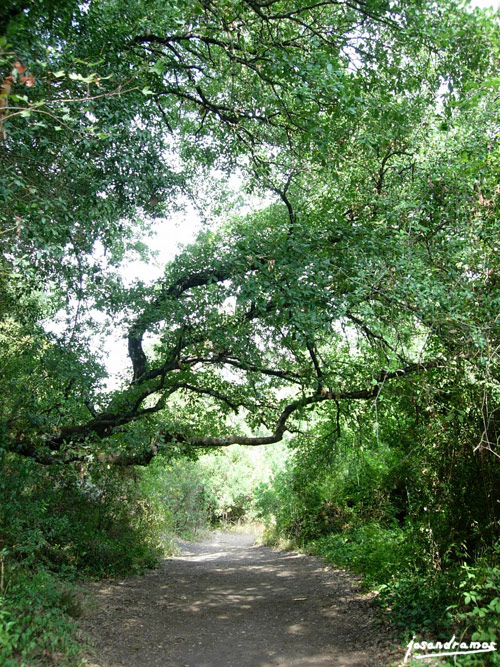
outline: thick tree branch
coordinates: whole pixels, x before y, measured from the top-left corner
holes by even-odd
[[[306,346],[310,356],[316,373],[317,379],[317,390],[320,394],[323,387],[323,372],[320,365],[314,346],[310,341],[306,341]]]
[[[393,371],[381,370],[370,386],[349,391],[327,392],[317,392],[291,402],[283,409],[276,423],[273,433],[266,436],[255,436],[231,435],[220,437],[187,436],[181,433],[164,432],[160,437],[164,443],[178,442],[195,447],[221,447],[237,444],[252,446],[268,445],[281,441],[285,432],[289,429],[287,423],[290,417],[299,410],[328,401],[334,401],[337,405],[340,400],[367,400],[378,397],[384,385],[388,381],[443,366],[444,360],[436,359],[421,363],[414,363]],[[62,429],[59,434],[41,443],[27,442],[19,443],[10,449],[15,452],[45,465],[61,462],[84,460],[88,457],[84,452],[76,452],[71,448],[71,454],[65,455],[66,445],[77,442],[81,442],[90,437],[106,438],[110,436],[119,428],[138,419],[145,414],[158,411],[162,406],[166,397],[162,397],[156,405],[141,411],[122,413],[105,413],[85,424]],[[102,454],[103,461],[119,465],[145,465],[159,452],[153,448],[150,452],[134,454]],[[168,395],[182,387],[228,402],[227,398],[209,389],[198,389],[191,385],[181,382],[169,389]]]
[[[164,318],[165,314],[163,306],[169,299],[175,300],[179,298],[187,291],[195,287],[205,286],[210,283],[221,282],[230,278],[233,272],[232,267],[228,266],[213,267],[211,270],[193,272],[185,275],[178,279],[149,304],[131,327],[128,334],[128,345],[129,355],[133,368],[133,380],[137,381],[145,375],[147,367],[147,359],[142,347],[143,336],[148,327]],[[155,369],[155,375],[159,375],[164,369]]]
[[[188,273],[175,281],[148,305],[130,328],[128,334],[128,350],[133,369],[133,382],[138,383],[153,379],[179,367],[180,353],[187,345],[204,341],[204,337],[185,339],[186,326],[183,328],[177,345],[163,366],[147,371],[147,359],[142,347],[143,337],[148,328],[166,318],[167,314],[165,306],[171,300],[179,299],[191,289],[225,281],[236,277],[237,273],[232,265],[228,264],[203,271]],[[248,322],[272,312],[277,308],[275,304],[271,299],[263,312],[254,305],[242,316]],[[269,264],[267,257],[254,257],[248,264],[245,273],[249,273]],[[218,361],[223,360],[223,354]]]
[[[442,365],[442,360],[433,360],[420,364],[416,363],[392,372],[381,371],[371,387],[352,391],[331,393],[316,393],[293,402],[287,405],[282,412],[277,422],[274,432],[268,436],[246,436],[234,435],[216,438],[206,437],[193,437],[186,439],[187,443],[193,446],[206,448],[213,447],[221,447],[236,444],[251,446],[258,446],[277,443],[282,440],[284,434],[287,430],[287,422],[293,413],[306,407],[332,400],[338,405],[339,400],[367,400],[378,396],[384,383],[388,380],[408,375],[419,371],[428,370]]]

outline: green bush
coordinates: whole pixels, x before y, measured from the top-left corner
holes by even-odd
[[[342,566],[364,574],[368,584],[377,586],[385,582],[399,572],[402,567],[407,567],[411,557],[410,547],[407,541],[407,535],[406,531],[396,526],[392,528],[383,528],[377,523],[373,522],[360,525],[344,532],[329,534],[307,545],[313,552],[337,563]]]
[[[168,461],[159,457],[145,470],[141,472],[141,491],[155,507],[160,507],[165,516],[165,529],[167,534],[190,538],[222,522],[230,523],[252,521],[258,517],[257,501],[258,489],[271,476],[272,470],[277,470],[286,456],[286,446],[278,446],[273,450],[250,449],[236,445],[221,451],[207,453],[194,460],[179,458]]]
[[[141,472],[140,489],[164,516],[164,530],[166,536],[180,536],[187,539],[192,538],[208,528],[209,502],[204,479],[198,461],[180,458],[168,461],[159,457],[146,469]]]
[[[0,458],[0,665],[30,665],[37,661],[75,662],[78,648],[74,638],[74,617],[80,614],[80,598],[75,582],[82,577],[124,575],[141,571],[155,564],[162,553],[162,532],[165,521],[160,509],[142,495],[132,472],[121,473],[96,466],[64,466],[47,468],[11,455]]]
[[[63,582],[53,574],[42,568],[34,573],[19,567],[10,571],[3,592],[0,596],[0,663],[5,667],[15,667],[32,665],[36,661],[42,664],[61,664],[76,665],[81,648],[75,638],[75,619],[81,614],[81,598],[77,587],[69,581]]]
[[[338,415],[325,412],[324,421],[315,425],[312,435],[296,439],[294,453],[283,471],[258,489],[258,505],[270,542],[285,539],[340,566],[361,573],[367,586],[377,591],[379,601],[403,636],[423,634],[429,638],[464,634],[469,641],[496,641],[499,636],[498,553],[494,545],[498,535],[498,513],[500,505],[500,480],[497,462],[490,456],[478,456],[472,444],[480,417],[476,409],[463,407],[464,397],[473,405],[480,404],[473,384],[454,385],[450,382],[423,400],[423,395],[391,396],[389,401],[379,401],[376,425],[371,408],[352,410],[338,423]],[[463,658],[463,664],[496,664],[497,654]]]
[[[468,641],[495,642],[500,650],[500,547],[496,545],[473,565],[464,564],[460,571],[459,599],[456,604],[450,605],[448,609],[451,624],[461,636],[466,637]],[[500,665],[500,652],[489,654],[461,656],[456,664],[464,665]]]
[[[53,572],[76,571],[93,575],[131,574],[153,564],[161,554],[161,534],[162,518],[139,492],[132,473],[103,469],[96,466],[85,469],[68,466],[48,470],[27,461],[20,461],[12,457],[4,460],[1,468],[0,533],[3,547],[9,550],[9,561],[31,565],[42,565]]]

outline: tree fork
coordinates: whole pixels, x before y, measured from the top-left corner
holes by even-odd
[[[267,436],[254,436],[232,435],[217,437],[188,437],[179,433],[164,432],[161,437],[163,444],[176,442],[195,447],[206,448],[223,447],[237,444],[249,446],[259,446],[273,444],[281,441],[287,429],[287,422],[293,413],[301,409],[328,401],[355,400],[368,400],[377,397],[386,381],[407,376],[414,373],[434,369],[444,365],[444,359],[434,359],[426,362],[410,364],[403,368],[389,372],[382,369],[370,387],[351,391],[330,392],[325,391],[301,398],[286,405],[278,419],[273,433]],[[117,428],[137,420],[145,414],[157,411],[163,407],[161,398],[156,406],[124,415],[120,414],[105,413],[85,424],[63,428],[55,438],[43,442],[44,452],[39,450],[35,443],[21,443],[11,449],[14,452],[44,465],[87,460],[87,455],[82,453],[73,454],[64,458],[64,445],[79,441],[96,434],[101,440],[110,437]],[[156,448],[152,446],[151,451],[136,454],[121,453],[101,454],[99,460],[108,464],[128,466],[133,465],[146,465],[159,453],[163,451],[164,447]],[[180,384],[169,390],[170,394],[177,389],[191,388],[184,383]],[[62,459],[56,459],[53,453],[62,453]],[[215,398],[222,399],[221,395],[212,394]]]

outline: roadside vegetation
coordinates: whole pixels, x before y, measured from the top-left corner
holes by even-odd
[[[415,636],[428,641],[448,641],[454,634],[459,641],[500,642],[500,550],[498,544],[500,480],[497,460],[474,452],[474,433],[481,418],[480,411],[465,407],[463,398],[479,388],[472,382],[466,386],[448,386],[435,395],[416,386],[404,396],[387,395],[378,403],[376,416],[373,407],[340,415],[325,412],[308,436],[300,439],[285,467],[271,481],[257,490],[262,519],[267,523],[266,536],[268,543],[292,546],[319,555],[335,565],[362,574],[365,586],[375,592],[388,622],[405,643]],[[471,665],[500,664],[498,653],[455,657],[450,664]],[[479,397],[468,405],[481,405]]]
[[[79,588],[86,579],[140,573],[172,550],[178,537],[191,537],[220,522],[265,522],[269,541],[285,540],[363,574],[402,637],[456,635],[471,640],[499,641],[500,401],[500,77],[499,14],[450,0],[14,0],[0,5],[0,637],[0,662],[8,666],[78,663],[78,643],[74,623],[85,603]],[[153,276],[156,248],[173,242],[174,223],[196,209],[201,233]],[[111,370],[106,354],[111,339],[123,344],[123,360]],[[460,658],[460,664],[498,664],[499,652]]]
[[[2,544],[0,567],[0,665],[7,667],[38,664],[79,664],[82,646],[78,639],[75,622],[92,604],[84,594],[84,582],[91,579],[134,575],[155,566],[161,558],[176,553],[176,539],[198,539],[215,528],[230,529],[257,521],[257,511],[254,500],[257,487],[268,482],[273,472],[282,467],[287,452],[282,446],[272,450],[249,450],[236,446],[229,451],[209,453],[199,458],[176,457],[168,460],[160,456],[148,469],[109,469],[101,464],[86,468],[65,466],[48,474],[35,464],[4,456],[2,460],[0,506]]]

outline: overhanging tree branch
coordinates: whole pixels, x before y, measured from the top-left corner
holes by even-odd
[[[418,372],[424,372],[444,365],[442,358],[420,363],[414,363],[393,371],[382,370],[372,382],[372,386],[345,391],[315,393],[288,403],[283,409],[277,420],[273,433],[266,436],[245,436],[237,434],[219,437],[190,436],[182,433],[167,431],[161,433],[161,443],[179,442],[189,446],[206,448],[229,446],[235,444],[254,446],[269,445],[281,441],[288,428],[288,421],[293,414],[305,408],[329,401],[334,401],[337,405],[340,400],[368,400],[378,396],[384,384],[390,380],[405,377]],[[69,427],[61,430],[59,434],[37,445],[31,442],[20,443],[12,447],[12,451],[45,465],[55,463],[61,459],[65,462],[84,460],[89,456],[83,452],[75,452],[70,448],[71,454],[65,455],[65,448],[75,442],[81,442],[94,435],[101,439],[111,436],[118,428],[135,421],[146,414],[158,411],[163,403],[161,398],[157,406],[123,414],[104,413],[84,425]],[[160,447],[136,455],[127,453],[102,454],[103,462],[121,465],[145,465],[164,448]],[[209,395],[214,398],[228,402],[227,398],[216,391],[206,390],[197,390],[194,386],[180,382],[169,390],[169,395],[178,389],[184,387],[201,394]]]
[[[432,360],[421,364],[415,363],[391,372],[381,371],[375,380],[371,387],[350,391],[321,393],[302,398],[288,404],[283,410],[276,424],[274,432],[268,436],[246,436],[234,435],[223,437],[192,437],[185,439],[188,444],[199,447],[221,447],[236,444],[251,446],[274,444],[282,440],[284,434],[287,430],[287,421],[294,413],[306,407],[332,400],[338,405],[339,400],[367,400],[378,396],[384,383],[389,380],[406,376],[416,372],[439,367],[443,364],[443,360]]]

